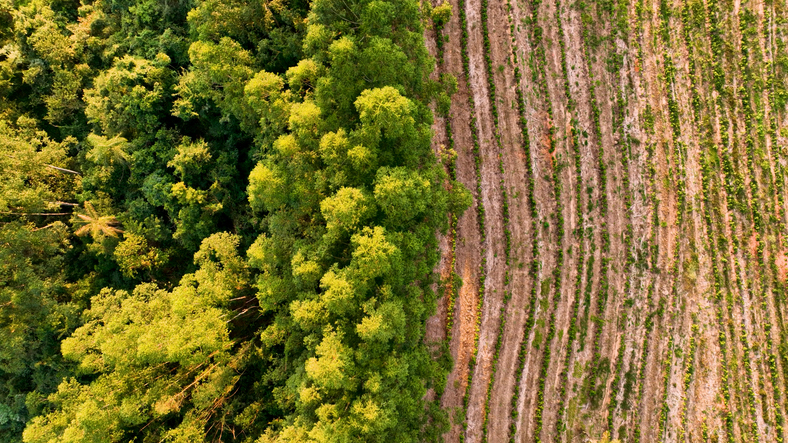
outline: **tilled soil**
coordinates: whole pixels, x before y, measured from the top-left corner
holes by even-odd
[[[447,331],[449,290],[428,323],[428,341],[444,341],[450,332],[449,350],[455,363],[440,401],[453,422],[444,440],[476,442],[588,441],[600,438],[604,430],[623,441],[776,441],[785,437],[787,359],[780,347],[787,337],[784,302],[788,208],[784,207],[786,187],[786,110],[776,106],[767,81],[784,81],[785,73],[768,69],[788,35],[788,24],[774,20],[788,5],[753,1],[629,0],[603,4],[560,0],[489,2],[478,0],[450,0],[454,13],[445,28],[445,54],[436,72],[456,75],[459,87],[448,118],[457,155],[457,177],[474,195],[474,205],[458,219],[454,250],[451,233],[441,239],[442,260],[437,270],[446,282],[454,271],[462,280],[454,306],[452,331]],[[450,145],[443,117],[436,118],[434,148]],[[478,193],[472,130],[479,135],[481,166]],[[463,53],[459,8],[463,5],[467,19],[467,54]],[[528,179],[534,178],[535,224],[528,203]],[[427,29],[428,48],[437,56],[436,32]],[[479,204],[485,209],[484,242],[478,217]],[[486,15],[490,43],[486,48],[481,20]],[[539,267],[531,273],[535,237]],[[508,265],[505,255],[507,230],[512,238]],[[526,102],[521,116],[517,104],[518,89]],[[527,133],[531,156],[526,158],[524,129]],[[469,78],[463,73],[463,57],[469,61]],[[493,99],[498,111],[498,125],[493,121]],[[723,52],[713,54],[721,40]]]

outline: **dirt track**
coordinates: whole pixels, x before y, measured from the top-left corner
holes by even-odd
[[[785,360],[779,350],[786,337],[781,262],[786,250],[785,145],[780,130],[786,123],[785,109],[773,109],[772,95],[751,85],[768,74],[764,60],[772,60],[788,31],[769,18],[788,10],[785,4],[670,0],[622,1],[607,10],[592,2],[582,9],[568,0],[489,2],[486,12],[490,46],[485,54],[481,0],[463,2],[467,22],[469,77],[464,75],[460,0],[452,0],[453,16],[443,31],[448,38],[439,71],[455,74],[459,82],[449,119],[457,154],[457,179],[474,193],[474,204],[484,206],[484,243],[475,206],[458,219],[455,271],[464,281],[456,299],[450,349],[455,364],[441,401],[454,423],[445,441],[492,442],[589,441],[607,430],[623,441],[776,441],[786,411]],[[430,340],[444,338],[448,295],[428,325]],[[442,240],[441,276],[450,276],[451,240]],[[481,190],[478,194],[472,131],[479,135]],[[435,147],[448,144],[443,118],[435,118]],[[728,44],[721,58],[711,57],[717,37]],[[751,33],[741,34],[743,16],[752,13],[754,26]],[[531,178],[537,218],[534,223],[528,201]],[[511,258],[507,267],[505,231],[511,231]],[[496,141],[492,97],[497,108],[500,142]],[[436,55],[435,32],[427,31],[431,51]],[[516,103],[519,90],[525,99],[522,116]],[[480,300],[479,276],[486,275]],[[530,273],[535,251],[539,267]],[[770,214],[756,227],[755,216]],[[756,134],[758,121],[768,129]]]

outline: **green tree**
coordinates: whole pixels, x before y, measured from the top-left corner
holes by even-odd
[[[15,219],[24,213],[61,212],[61,200],[70,200],[78,187],[76,173],[62,171],[71,166],[67,153],[70,147],[76,142],[72,138],[60,143],[54,141],[38,128],[34,120],[21,116],[15,124],[0,119],[0,201],[0,217],[16,214]]]
[[[424,322],[434,307],[432,270],[438,257],[434,234],[447,226],[446,209],[461,209],[469,199],[458,184],[449,184],[430,147],[432,118],[427,102],[446,89],[428,79],[434,64],[423,44],[422,13],[414,0],[346,2],[335,0],[281,2],[118,0],[107,2],[30,0],[19,4],[0,0],[0,93],[9,98],[0,105],[0,239],[6,244],[0,296],[9,310],[0,312],[0,376],[6,400],[0,400],[1,438],[30,442],[81,441],[418,441],[431,426],[439,432],[440,414],[430,417],[421,398],[440,369],[423,342]]]
[[[30,223],[9,222],[0,226],[0,260],[3,264],[0,270],[0,418],[0,441],[16,441],[29,417],[39,412],[41,405],[40,396],[53,391],[62,376],[68,374],[69,366],[63,362],[59,352],[59,338],[71,332],[78,324],[82,303],[73,302],[70,294],[79,294],[77,288],[67,282],[63,270],[63,255],[70,247],[68,226],[58,221],[43,230]]]
[[[220,232],[206,238],[194,258],[198,271],[184,276],[179,286],[169,292],[150,284],[138,285],[133,292],[106,289],[92,299],[91,307],[85,314],[86,323],[62,344],[63,356],[78,363],[77,375],[84,375],[94,381],[84,384],[73,378],[65,380],[49,398],[53,411],[34,419],[24,432],[25,442],[100,442],[124,441],[142,435],[147,439],[182,441],[202,441],[205,430],[213,427],[209,423],[222,422],[222,406],[231,396],[243,370],[249,348],[231,339],[232,299],[247,290],[249,277],[245,261],[237,253],[239,238]]]
[[[113,67],[97,76],[94,81],[94,87],[85,91],[85,113],[89,121],[98,125],[105,134],[113,137],[117,136],[134,137],[138,135],[155,133],[160,125],[172,95],[172,86],[175,79],[172,71],[166,67],[172,60],[165,54],[157,54],[155,59],[151,61],[139,57],[127,56],[115,60]]]

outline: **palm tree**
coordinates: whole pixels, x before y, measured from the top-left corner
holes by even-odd
[[[95,163],[108,166],[117,164],[127,166],[129,159],[129,155],[126,151],[128,143],[127,139],[120,136],[116,136],[110,139],[103,136],[90,133],[86,139],[94,147],[87,153],[87,158]]]
[[[90,234],[95,238],[101,234],[106,236],[117,237],[117,234],[124,232],[114,226],[119,224],[118,220],[113,215],[101,216],[88,200],[84,204],[86,214],[75,212],[76,217],[78,218],[77,223],[83,225],[74,232],[79,236]]]

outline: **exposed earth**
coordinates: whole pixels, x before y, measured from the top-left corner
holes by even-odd
[[[442,29],[428,29],[426,37],[441,74],[454,74],[459,87],[447,116],[436,115],[434,149],[456,149],[455,175],[472,193],[475,201],[441,243],[443,255],[439,271],[447,287],[436,315],[428,324],[428,340],[448,339],[454,364],[440,402],[453,420],[446,442],[582,442],[599,439],[605,431],[624,442],[689,441],[783,441],[788,354],[785,319],[786,269],[786,112],[783,94],[787,67],[787,2],[633,1],[585,3],[562,0],[496,2],[451,0],[452,17]],[[454,273],[462,280],[459,287],[450,283]]]

